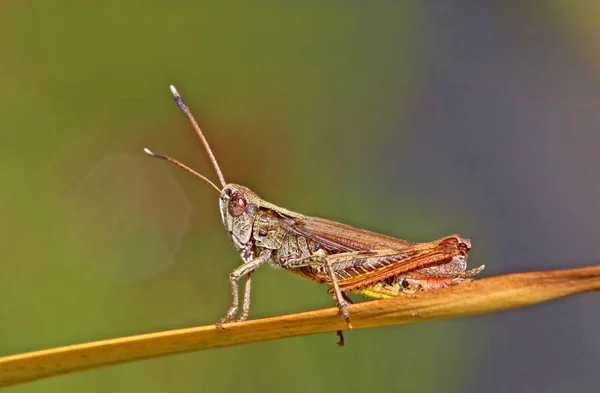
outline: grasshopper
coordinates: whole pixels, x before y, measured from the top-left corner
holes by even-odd
[[[171,91],[177,104],[186,115],[204,145],[221,184],[221,189],[209,179],[171,157],[154,153],[146,148],[145,152],[153,157],[166,160],[180,167],[206,182],[220,194],[219,204],[222,221],[235,248],[240,254],[243,263],[229,275],[232,298],[232,304],[225,316],[215,324],[220,330],[226,322],[246,320],[250,311],[251,273],[266,262],[275,268],[282,268],[314,281],[326,284],[350,330],[352,326],[348,306],[351,302],[344,293],[350,292],[361,294],[371,298],[386,298],[459,284],[468,281],[483,269],[483,265],[467,271],[467,255],[471,247],[470,241],[457,235],[450,235],[431,242],[416,243],[376,233],[325,219],[308,216],[285,209],[264,200],[244,185],[227,184],[209,145],[189,108],[175,88],[171,86]],[[237,316],[239,309],[239,280],[246,278],[241,313]],[[343,337],[338,330],[339,344],[343,346]]]

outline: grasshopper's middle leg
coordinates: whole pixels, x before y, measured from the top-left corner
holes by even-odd
[[[326,267],[331,283],[337,304],[347,324],[349,329],[352,329],[352,325],[350,319],[350,315],[348,309],[347,310],[348,305],[346,298],[342,293],[339,286],[332,261],[323,254],[315,253],[314,255],[296,259],[290,259],[282,263],[282,267],[290,269],[295,269],[310,266]]]
[[[230,274],[230,280],[232,296],[232,305],[225,316],[218,321],[216,325],[219,330],[223,328],[222,324],[229,322],[237,312],[239,303],[238,282],[242,277],[246,276],[247,278],[244,295],[243,310],[242,315],[235,321],[242,321],[246,319],[248,315],[250,302],[250,287],[251,283],[250,278],[250,274],[269,259],[272,251],[265,248],[258,257],[248,262],[241,265]]]

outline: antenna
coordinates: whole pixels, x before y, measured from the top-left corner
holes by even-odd
[[[149,155],[153,157],[163,159],[170,162],[187,171],[191,173],[197,177],[203,180],[213,187],[219,194],[221,191],[214,183],[204,176],[198,173],[192,169],[176,160],[168,156],[158,154],[154,153],[150,150],[148,148],[144,148],[144,152]]]
[[[223,175],[218,165],[215,157],[211,149],[198,124],[193,116],[190,111],[187,105],[173,85],[170,85],[170,89],[174,97],[175,101],[180,108],[185,114],[188,118],[194,129],[200,138],[204,146],[215,169],[221,183],[224,189],[226,185]],[[165,159],[178,165],[185,169],[195,173],[195,172],[186,167],[172,159],[166,157]]]

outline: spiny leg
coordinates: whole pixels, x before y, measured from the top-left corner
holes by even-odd
[[[230,274],[230,280],[232,295],[232,304],[225,316],[216,323],[218,330],[223,328],[222,324],[229,322],[237,312],[239,303],[238,282],[240,278],[246,276],[263,264],[270,258],[271,250],[263,250],[258,257],[240,266]],[[244,306],[246,303],[246,295],[249,299],[249,285],[247,280],[246,289],[247,293],[245,293]],[[244,321],[244,313],[243,313],[237,321]],[[248,305],[249,307],[249,300]]]
[[[457,278],[469,278],[481,272],[485,267],[485,265],[481,265],[477,267],[469,270],[466,270],[457,276]]]
[[[347,308],[348,304],[345,300],[343,296],[338,283],[337,278],[333,269],[333,264],[326,259],[326,265],[329,272],[334,291],[338,306],[346,322],[349,329],[352,329],[352,324],[351,324],[349,312]]]
[[[294,269],[310,266],[317,266],[326,268],[332,285],[338,307],[344,318],[347,324],[349,329],[352,329],[349,312],[347,308],[347,304],[338,284],[333,266],[333,262],[323,254],[318,251],[318,252],[310,256],[297,259],[290,259],[282,263],[283,268]]]
[[[339,338],[339,340],[336,344],[341,347],[344,346],[345,342],[342,330],[339,330],[335,332]],[[342,296],[343,299],[349,304],[353,304],[352,300],[348,298],[344,292],[341,292]],[[329,291],[333,298],[337,305],[337,301],[332,291]]]

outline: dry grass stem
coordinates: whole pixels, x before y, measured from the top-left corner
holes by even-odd
[[[281,338],[328,332],[345,329],[347,325],[335,307],[320,310],[224,325],[226,330],[218,330],[212,325],[111,339],[9,356],[0,359],[0,386],[8,386],[67,373],[172,354],[264,341]],[[498,311],[530,305],[574,294],[600,290],[600,266],[575,269],[511,274],[478,280],[458,286],[391,299],[363,302],[349,307],[354,328],[362,328],[416,322],[471,315]]]

